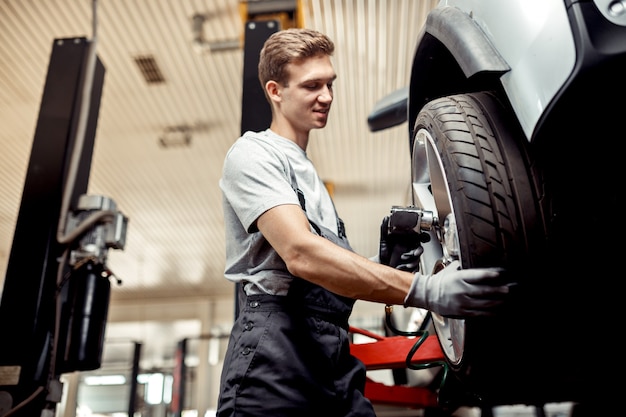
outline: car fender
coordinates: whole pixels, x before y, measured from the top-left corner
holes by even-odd
[[[455,7],[434,8],[428,15],[423,29],[418,40],[411,71],[408,101],[409,138],[413,136],[411,131],[413,123],[422,107],[428,102],[439,97],[473,89],[470,85],[479,78],[481,84],[486,83],[491,84],[496,83],[500,76],[510,70],[510,66],[498,52],[478,25],[467,13]]]
[[[421,37],[418,41],[411,72],[408,109],[409,135],[413,123],[422,106],[431,100],[446,95],[484,90],[503,90],[529,141],[542,114],[570,75],[574,66],[576,54],[565,6],[561,0],[547,0],[510,4],[496,0],[484,0],[480,2],[469,2],[450,0],[442,2],[428,14]],[[503,13],[514,13],[517,17],[514,27],[506,24],[507,20],[502,18]]]

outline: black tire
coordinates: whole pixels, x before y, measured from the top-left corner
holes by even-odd
[[[545,241],[545,227],[542,213],[541,176],[533,164],[525,138],[504,107],[493,94],[484,92],[451,96],[433,100],[422,108],[414,124],[412,143],[412,175],[414,206],[434,212],[440,224],[431,233],[433,239],[426,245],[422,261],[426,272],[435,272],[453,258],[458,258],[464,268],[494,266],[504,267],[520,283],[533,279],[532,269],[536,266]],[[519,307],[513,300],[510,308],[495,319],[449,319],[433,315],[435,329],[452,374],[471,395],[463,395],[464,403],[472,398],[492,404],[522,402],[522,398],[509,397],[509,386],[502,384],[502,374],[514,375],[518,354],[512,348],[517,333],[511,332],[511,315],[519,316]],[[451,219],[450,230],[443,230],[446,218]],[[522,394],[518,389],[513,395]]]

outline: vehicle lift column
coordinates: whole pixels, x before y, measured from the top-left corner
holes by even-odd
[[[244,23],[243,45],[244,49],[242,102],[242,112],[240,130],[242,135],[247,131],[260,131],[269,128],[271,121],[271,109],[259,80],[258,73],[259,54],[267,38],[279,30],[291,27],[303,27],[301,0],[264,0],[266,1],[250,2],[246,1],[240,2],[240,14]],[[235,319],[238,315],[239,305],[240,285],[235,284]]]
[[[0,306],[0,416],[52,417],[62,397],[61,373],[95,369],[100,365],[110,292],[109,274],[103,262],[108,248],[123,248],[127,219],[115,210],[115,204],[102,197],[86,197],[105,70],[86,37],[54,40],[19,211]],[[66,218],[64,233],[72,240],[59,241],[60,218]],[[64,200],[69,212],[63,213]],[[86,227],[89,223],[95,227],[91,230]],[[86,244],[96,251],[91,253]]]

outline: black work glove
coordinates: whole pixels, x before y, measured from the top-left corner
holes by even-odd
[[[415,272],[419,270],[419,263],[423,250],[421,243],[426,238],[419,233],[412,230],[404,231],[400,233],[389,233],[389,216],[385,216],[381,224],[380,235],[379,258],[381,263],[404,271]]]

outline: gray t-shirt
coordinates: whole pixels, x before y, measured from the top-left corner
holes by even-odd
[[[292,141],[277,135],[269,129],[262,132],[247,132],[234,143],[226,155],[221,178],[219,184],[222,191],[225,226],[226,256],[225,277],[234,282],[242,282],[248,295],[265,293],[277,295],[286,295],[293,276],[288,271],[284,262],[256,228],[256,221],[261,214],[270,209],[279,205],[288,204],[301,205],[293,186],[292,175],[296,175],[297,187],[304,193],[307,215],[310,220],[337,233],[337,216],[331,199],[313,164],[302,149]]]

